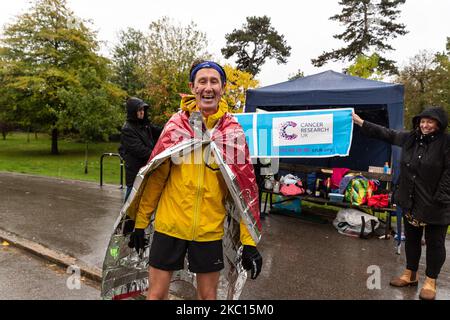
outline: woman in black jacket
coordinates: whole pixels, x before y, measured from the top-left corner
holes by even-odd
[[[121,133],[121,144],[119,148],[119,153],[125,162],[126,182],[127,190],[125,200],[126,201],[131,191],[136,176],[140,168],[147,164],[150,156],[162,130],[158,127],[151,125],[148,119],[147,114],[149,106],[139,98],[131,97],[126,101],[127,119],[122,128]]]
[[[399,132],[363,120],[353,112],[353,122],[362,127],[362,133],[368,136],[386,141],[391,144],[402,147],[402,152],[398,187],[394,195],[394,202],[402,208],[404,220],[406,239],[405,247],[406,255],[406,269],[401,276],[391,280],[390,284],[397,287],[414,286],[418,285],[417,271],[421,254],[421,241],[423,232],[425,229],[426,253],[426,277],[419,298],[429,300],[435,299],[436,293],[436,280],[445,261],[446,256],[445,241],[447,230],[450,223],[450,137],[447,132],[448,118],[445,110],[440,107],[430,107],[413,118],[413,130],[409,132]]]

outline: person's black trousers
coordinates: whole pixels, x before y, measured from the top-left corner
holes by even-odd
[[[405,236],[406,237],[405,244],[405,248],[407,264],[407,269],[417,272],[421,255],[422,246],[421,242],[424,229],[425,229],[426,255],[426,276],[430,278],[437,279],[446,258],[446,253],[445,242],[448,226],[446,225],[427,225],[424,227],[416,227],[412,225],[404,218]]]

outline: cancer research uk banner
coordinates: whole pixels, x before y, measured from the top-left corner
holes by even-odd
[[[236,114],[235,115],[244,130],[252,157],[303,157],[305,158],[312,157],[316,158],[321,157],[348,156],[351,145],[353,127],[352,118],[352,108],[279,112]]]

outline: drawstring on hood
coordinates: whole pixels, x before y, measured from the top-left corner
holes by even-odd
[[[210,129],[214,127],[214,126],[221,117],[227,112],[228,112],[228,106],[226,101],[222,98],[221,99],[218,108],[217,112],[215,114],[211,115],[205,119],[205,116],[204,119],[207,128]],[[199,111],[198,106],[197,108],[196,100],[194,95],[184,95],[181,100],[180,105],[181,109],[190,113],[194,111]]]

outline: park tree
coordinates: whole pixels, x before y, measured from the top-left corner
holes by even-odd
[[[16,98],[15,105],[15,118],[26,124],[36,124],[42,129],[50,128],[52,135],[51,154],[58,154],[58,133],[68,123],[60,121],[61,115],[66,112],[67,105],[61,99],[58,91],[63,88],[74,88],[80,85],[80,70],[92,68],[96,71],[102,81],[107,81],[108,69],[103,58],[97,54],[99,47],[95,33],[89,29],[86,22],[76,17],[67,6],[66,0],[35,0],[29,11],[17,17],[15,22],[5,27],[1,41],[0,53],[8,71],[6,75],[6,85]],[[78,113],[72,113],[72,120],[76,120]]]
[[[180,103],[180,94],[186,93],[190,93],[189,84],[189,71],[193,62],[200,59],[209,59],[210,57],[206,49],[208,44],[206,34],[198,30],[196,24],[192,22],[185,26],[177,25],[167,17],[163,17],[158,20],[151,23],[149,27],[149,32],[146,36],[146,57],[143,64],[143,69],[142,76],[145,82],[145,89],[143,92],[143,97],[150,102],[149,113],[155,123],[163,124],[169,119],[172,114],[178,110]]]
[[[221,49],[222,55],[227,59],[233,56],[237,56],[236,63],[238,69],[245,71],[255,76],[261,71],[261,67],[265,63],[267,59],[275,59],[279,65],[287,63],[287,59],[290,55],[291,47],[287,45],[283,35],[280,35],[271,25],[270,17],[264,16],[260,17],[252,16],[246,18],[247,23],[243,25],[241,29],[235,29],[230,33],[225,35],[226,41],[226,46]]]
[[[77,132],[81,141],[85,144],[85,158],[84,173],[88,174],[88,157],[89,143],[96,141],[107,141],[110,135],[118,133],[118,129],[124,120],[124,116],[120,109],[121,101],[124,101],[124,92],[117,87],[102,80],[102,75],[97,73],[97,70],[93,68],[84,68],[79,71],[79,83],[73,86],[58,89],[58,96],[65,105],[65,109],[61,112],[59,122],[68,130]]]
[[[112,54],[112,59],[114,71],[114,76],[113,81],[123,89],[130,96],[140,96],[145,87],[144,77],[142,77],[142,65],[145,59],[147,46],[145,36],[143,32],[132,28],[128,28],[119,32],[117,44],[113,47]]]
[[[379,59],[380,59],[378,54],[375,53],[370,56],[361,55],[357,56],[355,63],[351,65],[347,68],[346,73],[353,76],[357,76],[362,78],[374,80],[379,81],[383,80],[383,76],[381,71],[379,69]]]
[[[7,87],[2,84],[2,80],[0,79],[0,132],[2,136],[3,140],[6,140],[7,134],[15,128],[16,124],[14,117],[14,98],[11,94]],[[1,74],[0,77],[1,78]]]
[[[432,98],[434,103],[443,107],[447,109],[447,110],[450,115],[450,37],[447,37],[446,52],[436,53],[435,56],[435,62],[436,66],[432,81],[433,85],[434,92]]]
[[[292,74],[289,75],[288,80],[290,81],[295,80],[301,78],[305,77],[304,76],[304,72],[299,69],[298,70],[296,73]]]
[[[245,104],[246,94],[249,88],[255,88],[259,86],[259,80],[254,79],[253,75],[247,72],[242,71],[227,64],[223,66],[227,77],[227,83],[224,96],[223,97],[227,102],[230,108],[230,111],[238,113],[241,112]]]
[[[426,51],[422,51],[419,53],[412,57],[404,68],[401,69],[397,80],[398,82],[404,85],[405,90],[404,109],[404,119],[405,127],[411,129],[411,118],[425,109],[425,106],[431,103],[430,96],[432,82],[434,70],[434,58],[432,53]]]
[[[409,60],[408,64],[400,71],[397,81],[405,86],[405,126],[411,129],[411,118],[423,111],[426,106],[434,105],[438,105],[443,107],[450,111],[450,83],[449,52],[439,53],[434,54],[426,51],[421,51]]]
[[[45,109],[38,109],[36,104],[40,101],[39,91],[33,90],[29,81],[30,87],[25,88],[24,82],[28,80],[26,77],[21,76],[22,69],[16,64],[8,60],[5,52],[6,48],[0,48],[0,125],[3,136],[5,140],[8,132],[17,127],[27,129],[27,142],[30,142],[30,133],[34,131],[37,140],[37,131],[46,120],[45,113]]]
[[[8,133],[12,128],[12,120],[11,122],[12,108],[10,98],[8,94],[8,91],[6,87],[6,83],[5,79],[6,73],[4,61],[2,60],[0,54],[0,132],[2,135],[4,141]]]
[[[405,3],[405,0],[342,0],[338,3],[343,7],[341,13],[330,17],[330,20],[335,20],[346,26],[346,30],[342,33],[332,36],[337,39],[342,40],[348,45],[345,47],[327,52],[323,52],[318,58],[312,60],[313,66],[320,67],[329,61],[354,61],[359,55],[371,56],[375,51],[379,56],[379,68],[383,73],[394,74],[398,72],[395,62],[380,54],[395,49],[389,44],[389,40],[407,33],[405,25],[397,22],[401,11],[398,6]]]

